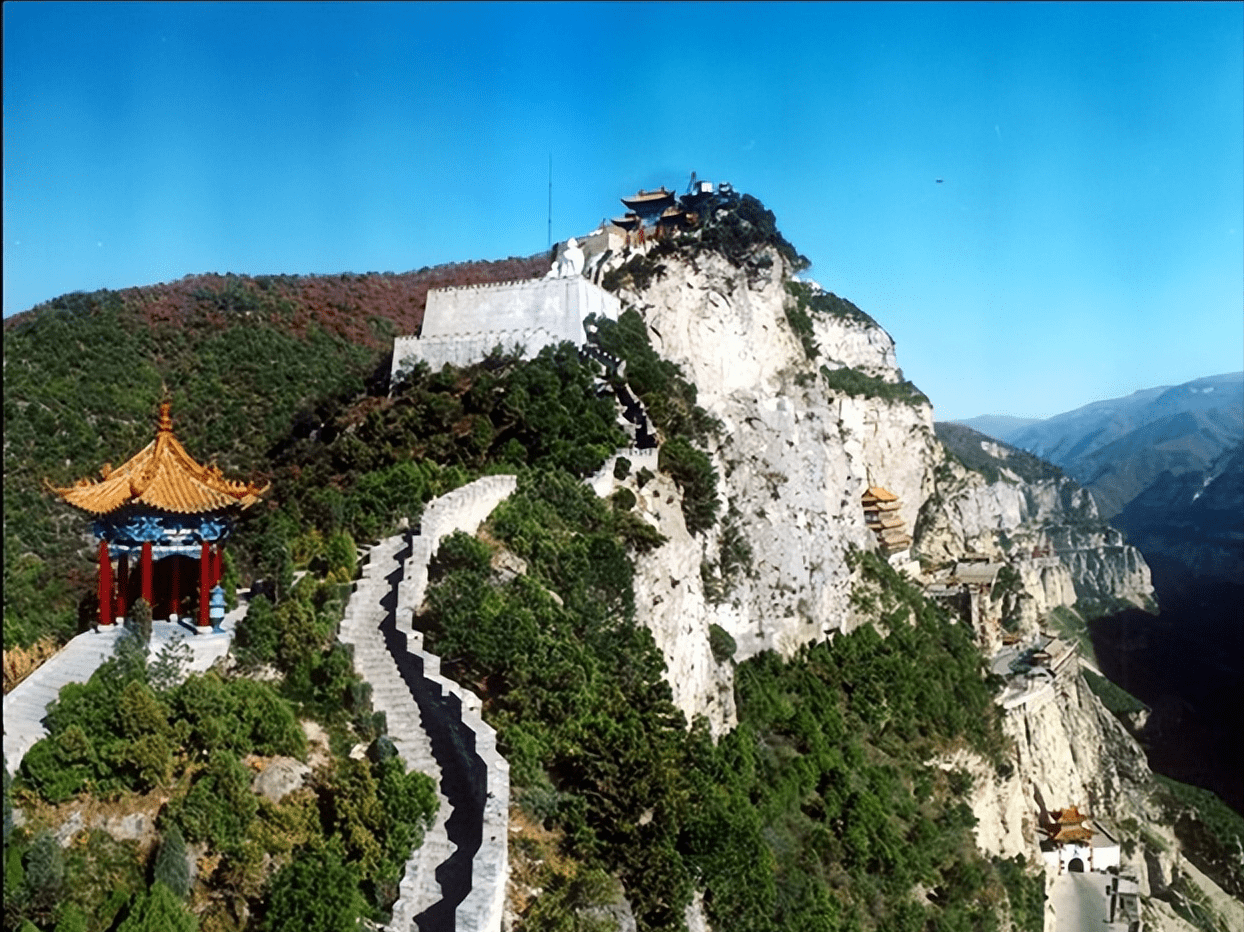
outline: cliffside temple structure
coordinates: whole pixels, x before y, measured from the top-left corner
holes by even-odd
[[[1041,828],[1046,837],[1042,845],[1044,859],[1052,867],[1057,864],[1058,873],[1068,872],[1103,872],[1110,868],[1119,868],[1120,850],[1117,840],[1107,832],[1091,828],[1088,823],[1090,816],[1079,811],[1078,807],[1071,806],[1046,813]]]
[[[899,511],[901,503],[897,496],[882,487],[873,486],[866,489],[861,500],[867,526],[874,533],[883,552],[889,557],[909,550],[913,540],[907,533]]]
[[[62,501],[94,517],[92,531],[98,542],[98,624],[107,627],[123,619],[140,596],[152,607],[152,618],[174,621],[196,616],[199,632],[211,631],[211,594],[223,575],[223,546],[239,513],[256,503],[269,487],[225,479],[218,467],[202,465],[192,458],[173,433],[169,402],[161,405],[155,440],[120,467],[102,466],[99,480],[81,479],[69,488],[49,487]]]

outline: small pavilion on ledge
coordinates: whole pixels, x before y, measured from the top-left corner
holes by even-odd
[[[123,620],[129,607],[141,596],[152,608],[152,618],[174,621],[195,616],[199,631],[209,630],[210,593],[222,576],[224,543],[239,513],[257,502],[268,487],[225,479],[218,468],[197,463],[174,435],[168,402],[161,405],[156,438],[121,467],[102,466],[100,480],[82,479],[69,488],[48,487],[62,500],[94,517],[92,532],[99,541],[99,623],[104,627]]]

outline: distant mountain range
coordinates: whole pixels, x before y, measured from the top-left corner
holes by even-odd
[[[1090,489],[1102,514],[1142,552],[1150,568],[1161,614],[1157,618],[1137,610],[1099,619],[1091,626],[1095,650],[1107,675],[1153,708],[1144,736],[1151,764],[1165,774],[1213,788],[1239,811],[1244,811],[1244,790],[1238,776],[1244,768],[1244,742],[1240,724],[1244,708],[1244,627],[1239,624],[1244,597],[1244,372],[1201,378],[1175,387],[1160,387],[1093,404],[1038,422],[989,415],[958,422],[1053,462]]]
[[[1244,439],[1244,372],[1206,377],[1173,387],[1165,386],[1143,390],[1126,397],[1097,402],[1042,420],[987,415],[957,422],[1032,453],[1056,465],[1092,491],[1103,518],[1111,519],[1168,471],[1172,477],[1208,470],[1224,453]]]

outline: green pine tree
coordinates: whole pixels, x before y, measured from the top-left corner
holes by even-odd
[[[64,857],[60,846],[53,835],[45,829],[36,835],[26,856],[25,867],[26,890],[31,911],[38,916],[49,917],[59,902],[64,891],[65,871]]]
[[[146,600],[141,597],[132,604],[126,626],[138,636],[145,650],[150,643],[152,628],[152,608]]]
[[[354,932],[366,905],[358,889],[358,879],[353,869],[342,863],[339,854],[330,848],[316,851],[303,851],[273,878],[270,890],[269,907],[264,928],[268,932]]]
[[[88,932],[89,925],[87,916],[80,907],[73,903],[66,903],[62,908],[54,932]]]
[[[156,881],[148,892],[138,895],[126,918],[117,928],[117,932],[198,932],[198,919],[162,881]]]
[[[156,857],[153,870],[153,880],[158,883],[162,882],[181,899],[189,893],[191,882],[190,867],[187,855],[186,841],[177,825],[172,825],[162,839]]]

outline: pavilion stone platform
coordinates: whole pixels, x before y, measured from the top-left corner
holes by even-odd
[[[84,682],[113,654],[120,639],[130,634],[121,624],[115,624],[80,633],[4,697],[3,712],[5,769],[11,774],[15,773],[27,750],[48,734],[44,722],[48,704],[57,699],[61,689],[69,683]],[[240,599],[238,607],[224,615],[218,626],[204,635],[189,622],[153,621],[148,658],[155,659],[163,649],[179,639],[190,651],[189,661],[182,666],[182,677],[207,670],[229,650],[237,622],[246,614],[246,599]]]

